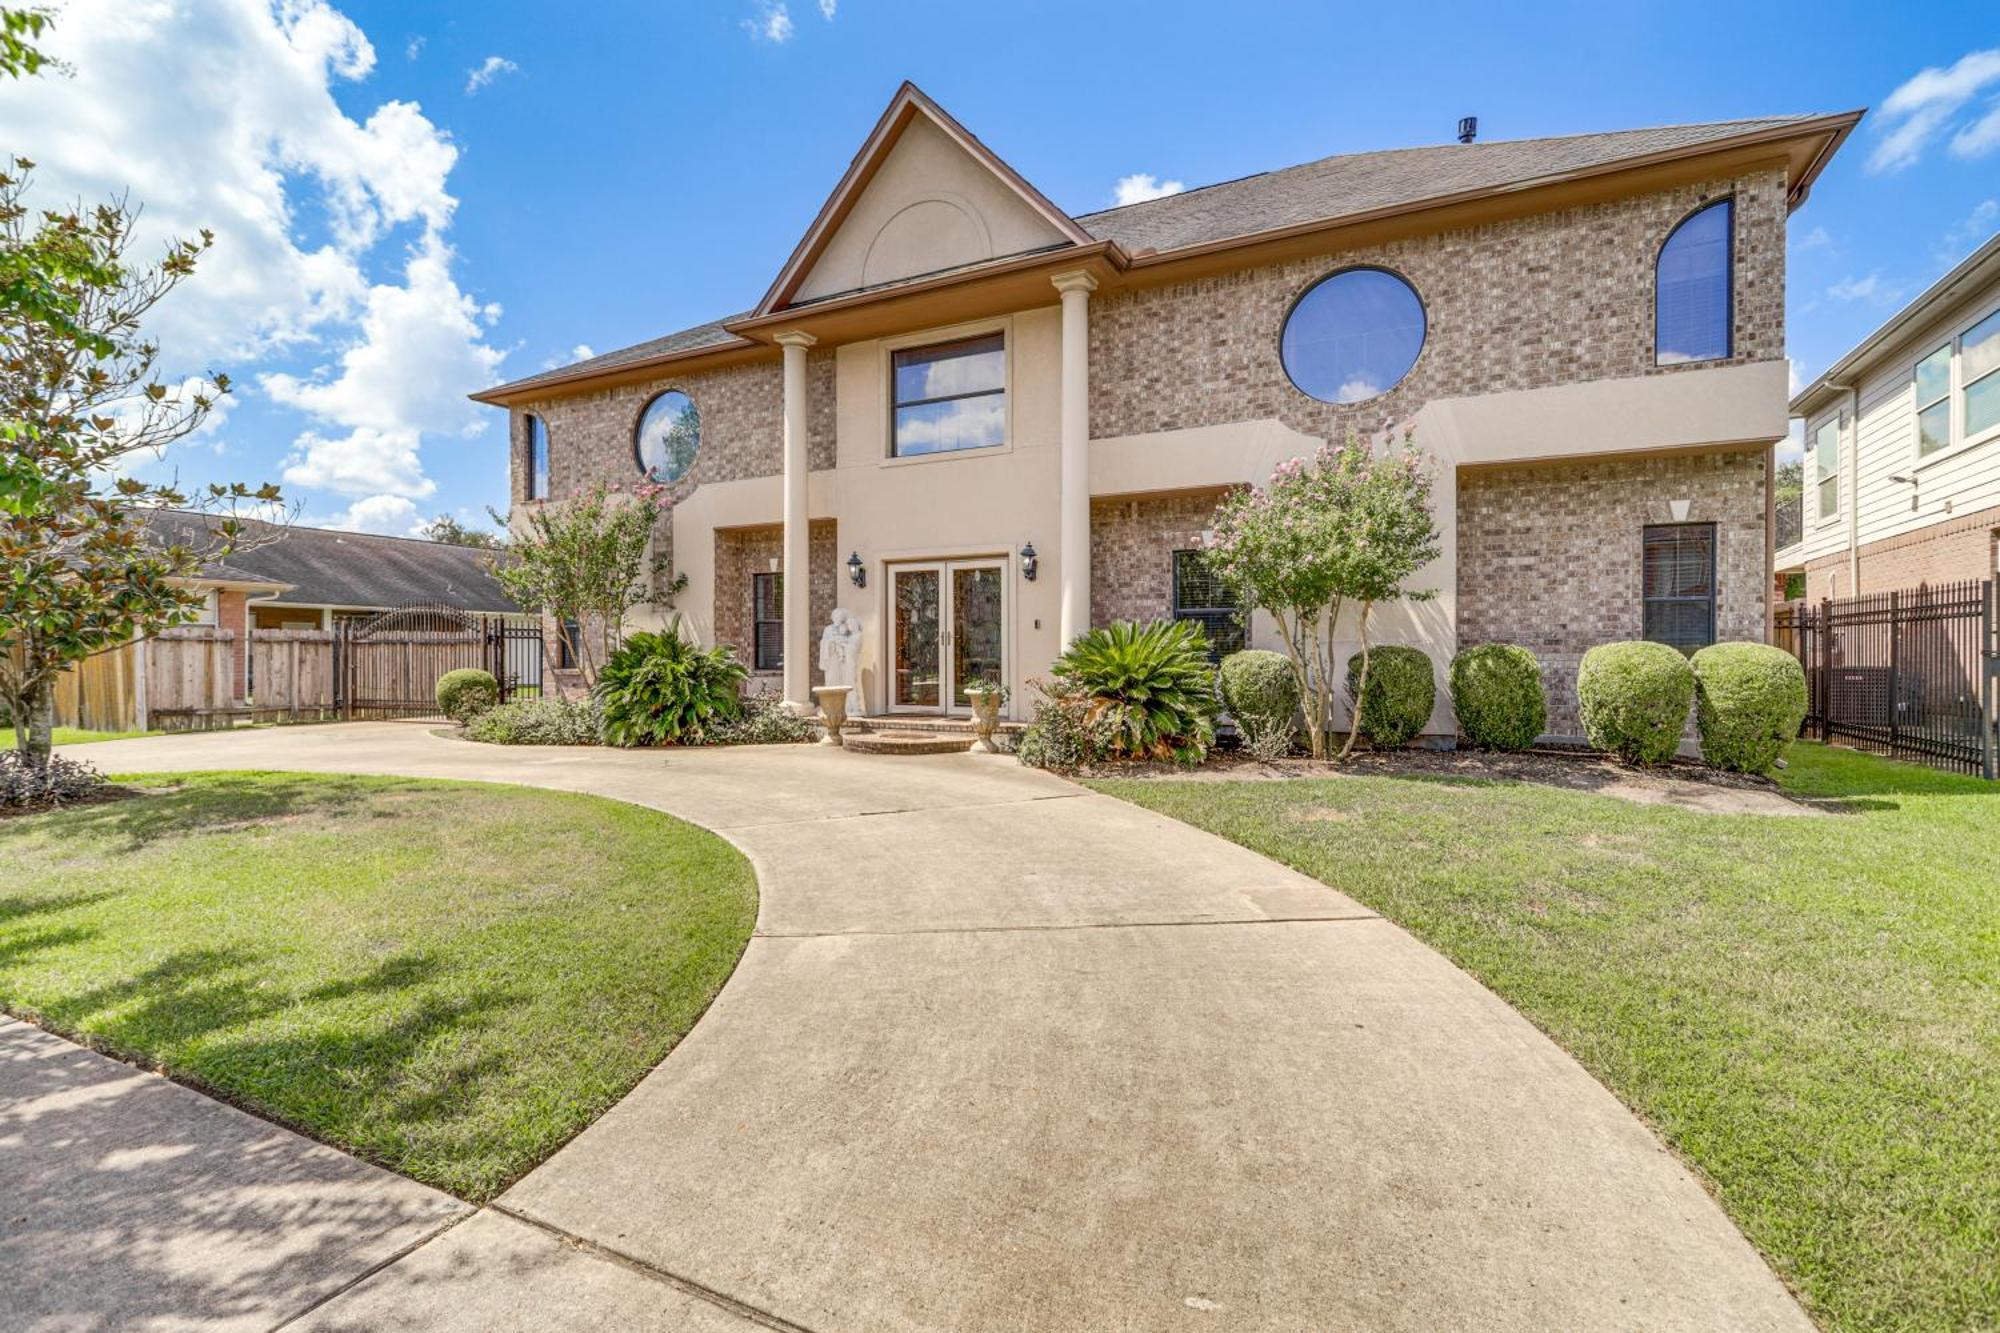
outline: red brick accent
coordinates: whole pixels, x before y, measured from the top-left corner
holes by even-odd
[[[248,699],[247,662],[249,636],[247,602],[247,593],[239,589],[219,589],[218,593],[217,626],[232,634],[230,696],[232,701],[240,703]]]
[[[1091,625],[1102,626],[1118,620],[1146,621],[1168,617],[1172,610],[1172,551],[1200,545],[1200,533],[1212,524],[1213,513],[1227,490],[1207,490],[1174,495],[1095,500],[1091,506]]]
[[[720,529],[715,532],[715,596],[714,619],[717,642],[730,645],[746,668],[754,664],[754,573],[769,571],[772,561],[782,557],[783,526],[773,525],[752,528]],[[833,520],[813,520],[809,526],[809,611],[812,628],[808,643],[813,656],[808,685],[825,683],[817,663],[818,632],[831,618],[836,599],[836,578],[843,576],[838,565],[837,527]],[[765,672],[752,674],[752,692],[780,689],[782,672]]]
[[[1867,544],[1859,549],[1858,581],[1849,577],[1847,551],[1839,551],[1811,560],[1806,567],[1808,600],[1845,597],[1994,577],[2000,562],[2000,507],[1993,507],[1947,518],[1925,527]]]

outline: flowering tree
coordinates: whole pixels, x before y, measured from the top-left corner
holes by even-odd
[[[652,553],[651,540],[657,519],[669,509],[668,487],[645,482],[628,492],[601,482],[591,489],[574,491],[568,499],[531,508],[507,545],[505,556],[493,562],[494,575],[517,604],[553,620],[558,641],[583,672],[586,683],[594,683],[599,667],[621,640],[625,617],[634,606],[669,604],[682,579],[661,587],[669,561]]]
[[[1312,757],[1325,758],[1336,683],[1335,636],[1344,606],[1356,607],[1362,651],[1361,685],[1365,687],[1369,662],[1368,618],[1375,605],[1397,599],[1424,600],[1435,593],[1405,591],[1402,583],[1441,552],[1431,508],[1432,478],[1406,436],[1403,448],[1380,455],[1351,431],[1343,445],[1326,444],[1310,459],[1293,459],[1279,465],[1267,486],[1236,492],[1220,505],[1204,548],[1210,567],[1236,590],[1247,611],[1264,609],[1278,626],[1301,695]],[[1353,746],[1352,728],[1343,755]]]
[[[129,465],[196,430],[229,384],[223,375],[168,384],[158,373],[159,349],[138,332],[146,313],[194,270],[211,239],[170,242],[158,263],[136,263],[130,257],[136,213],[122,201],[70,212],[33,212],[23,202],[33,164],[17,158],[0,176],[0,700],[14,724],[17,751],[33,766],[49,760],[55,685],[61,674],[92,654],[194,618],[203,598],[184,583],[204,561],[251,545],[235,514],[245,504],[267,517],[281,500],[275,486],[211,485],[192,493],[126,476]],[[164,545],[148,538],[143,511],[164,506],[207,510],[215,518],[203,540]],[[273,539],[277,529],[260,529],[259,542]]]

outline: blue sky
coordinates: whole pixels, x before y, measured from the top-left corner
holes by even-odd
[[[547,4],[292,0],[276,12],[265,0],[69,0],[54,42],[74,74],[0,89],[0,149],[37,158],[51,195],[129,188],[160,231],[215,226],[217,252],[161,317],[160,334],[182,370],[226,369],[241,387],[212,429],[147,469],[191,480],[281,478],[309,519],[400,532],[434,512],[474,518],[506,498],[502,413],[463,402],[468,390],[746,308],[761,294],[901,78],[914,79],[1062,206],[1079,213],[1111,204],[1128,177],[1199,185],[1334,153],[1443,142],[1466,113],[1490,140],[1796,112],[1877,108],[1791,221],[1790,348],[1798,375],[1813,375],[2000,226],[2000,13],[1989,4],[1932,4],[1921,22],[1884,23],[1880,4],[1612,6],[1372,5],[1019,4],[979,7],[858,0],[593,3],[555,12]]]

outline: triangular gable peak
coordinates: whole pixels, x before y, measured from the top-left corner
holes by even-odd
[[[903,84],[759,306],[756,315],[879,285],[1067,245],[1089,245],[1092,237],[914,85]]]

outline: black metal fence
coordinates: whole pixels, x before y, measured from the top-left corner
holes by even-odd
[[[342,622],[333,640],[333,675],[339,714],[343,719],[437,717],[436,681],[447,672],[463,668],[487,669],[499,681],[501,701],[541,691],[544,641],[539,626],[437,606],[413,606],[388,611],[367,619]]]
[[[1780,606],[1776,619],[1775,642],[1798,657],[1807,674],[1809,704],[1804,734],[1946,769],[1996,778],[1996,672],[2000,672],[2000,643],[1996,643],[1996,595],[1993,581],[1977,581]]]

